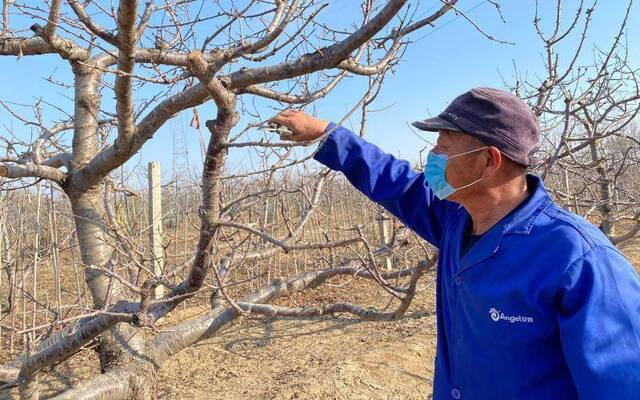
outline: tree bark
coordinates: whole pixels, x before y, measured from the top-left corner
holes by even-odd
[[[112,270],[116,267],[112,263],[113,250],[109,243],[109,233],[104,202],[104,192],[103,177],[93,186],[87,186],[84,167],[94,158],[98,150],[98,119],[100,107],[100,97],[98,90],[100,83],[100,73],[98,69],[74,62],[73,67],[75,79],[74,135],[72,144],[73,148],[70,173],[72,177],[64,187],[72,207],[86,283],[90,291],[95,309],[104,309],[112,303],[127,298],[119,282],[98,269]],[[102,372],[109,371],[116,367],[125,367],[131,363],[135,353],[144,349],[145,334],[128,324],[118,324],[100,337],[98,346]]]
[[[601,231],[610,238],[615,235],[614,225],[615,223],[613,213],[613,205],[612,182],[607,173],[606,161],[602,158],[600,150],[598,147],[598,142],[595,140],[590,143],[590,149],[592,161],[596,165],[596,172],[598,176],[600,197],[601,204],[598,208],[600,212],[601,221],[599,226]]]

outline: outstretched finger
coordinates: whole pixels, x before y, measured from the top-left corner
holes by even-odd
[[[280,140],[285,141],[294,141],[294,134],[290,133],[281,133],[280,136]]]
[[[272,123],[280,125],[285,125],[288,120],[288,115],[284,113],[286,112],[281,112],[267,121],[270,123]]]

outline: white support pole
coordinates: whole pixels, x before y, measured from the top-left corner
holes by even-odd
[[[149,187],[148,210],[148,223],[150,227],[150,244],[153,256],[153,273],[161,277],[164,266],[163,241],[162,216],[161,199],[161,185],[160,162],[149,162],[148,167],[148,181]],[[159,285],[155,288],[154,294],[156,299],[161,298],[164,294],[164,288]]]
[[[571,201],[571,189],[568,170],[561,166],[560,165],[561,180],[562,178],[563,188],[567,197],[566,206],[567,210],[571,210],[570,199]]]
[[[378,206],[378,213],[377,217],[378,223],[379,236],[382,247],[388,244],[390,239],[389,230],[390,219],[385,213],[382,207]],[[385,267],[387,270],[391,270],[393,265],[391,257],[385,257],[384,262]]]

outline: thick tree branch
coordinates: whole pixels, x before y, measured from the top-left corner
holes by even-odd
[[[70,40],[61,37],[54,34],[48,37],[45,29],[38,24],[33,24],[30,29],[50,45],[51,48],[63,58],[72,61],[83,61],[89,59],[89,53],[87,49],[82,48]]]
[[[146,315],[140,315],[138,323],[142,325],[150,325],[169,312],[188,297],[194,294],[202,285],[207,274],[211,262],[213,241],[219,228],[220,206],[219,194],[221,189],[220,180],[225,160],[226,152],[225,144],[232,128],[237,124],[239,117],[235,109],[236,105],[236,96],[225,88],[219,80],[208,73],[207,66],[202,57],[200,52],[194,51],[189,55],[190,69],[195,76],[199,78],[208,91],[218,107],[216,120],[206,122],[211,135],[203,167],[202,184],[202,206],[200,210],[200,234],[192,266],[186,279],[166,297],[174,299],[152,308]]]
[[[57,27],[58,21],[60,17],[61,0],[52,0],[51,2],[49,14],[47,23],[44,30],[44,35],[49,38],[53,36]]]
[[[381,73],[388,68],[390,64],[395,58],[402,44],[399,36],[393,43],[393,44],[389,51],[376,64],[368,65],[362,65],[355,60],[351,58],[347,60],[343,61],[338,64],[338,68],[342,69],[349,72],[360,75],[375,75]]]
[[[128,369],[117,368],[107,373],[101,374],[94,378],[83,382],[72,388],[53,398],[55,400],[105,400],[132,399],[137,398],[138,393],[135,392],[133,382],[141,378],[135,375],[137,371]]]
[[[27,386],[33,375],[43,368],[66,359],[79,350],[85,345],[105,331],[118,323],[131,320],[131,315],[127,314],[108,314],[92,319],[74,332],[64,337],[45,348],[28,357],[21,366],[18,378],[21,387]]]
[[[10,7],[14,2],[16,0],[3,0],[2,9],[2,29],[0,32],[0,36],[3,36],[9,33],[9,13]]]
[[[272,316],[299,318],[315,317],[340,313],[348,313],[353,314],[364,319],[371,320],[385,321],[397,319],[405,313],[415,296],[418,281],[421,276],[435,265],[438,257],[433,257],[429,262],[423,261],[413,270],[405,295],[401,300],[400,304],[394,311],[381,311],[368,307],[366,308],[349,303],[343,302],[317,306],[295,307],[291,308],[266,304],[261,304],[242,302],[238,302],[236,305],[246,312]]]
[[[634,218],[634,223],[632,227],[628,229],[625,233],[609,238],[615,246],[635,237],[640,231],[640,212],[637,212]]]
[[[23,38],[17,37],[19,38],[0,38],[0,55],[5,55],[21,57],[31,55],[53,54],[58,53],[52,46],[40,37]]]
[[[46,165],[24,164],[16,164],[0,163],[0,176],[14,179],[21,178],[29,178],[27,177],[46,179],[61,184],[65,181],[67,174],[55,168]]]
[[[19,372],[19,368],[9,365],[2,365],[4,366],[0,366],[0,383],[6,383],[15,381],[17,379]]]
[[[139,23],[136,29],[136,40],[139,40],[147,27],[155,9],[153,2],[149,0],[145,5],[145,9],[142,15]]]
[[[134,68],[134,51],[136,40],[135,24],[137,4],[137,0],[123,0],[119,2],[117,22],[118,20],[118,59],[117,63],[118,69],[122,74],[117,74],[115,79],[116,108],[118,123],[118,136],[114,144],[117,159],[122,162],[126,161],[131,153],[131,149],[135,130],[134,112],[132,90],[132,80],[131,76]]]

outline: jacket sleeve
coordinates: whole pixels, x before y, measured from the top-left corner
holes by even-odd
[[[560,282],[559,293],[560,309],[558,314],[560,334],[564,353],[580,398],[585,399],[637,399],[640,394],[640,284],[638,276],[626,259],[613,248],[598,246],[590,250],[566,270]]]
[[[374,202],[378,202],[391,213],[397,217],[406,225],[436,247],[440,247],[444,223],[448,213],[456,206],[453,202],[439,200],[428,187],[422,174],[412,170],[407,161],[397,159],[355,135],[346,128],[331,123],[327,128],[328,131],[333,130],[315,154],[314,158],[331,169],[342,172],[353,186]]]

